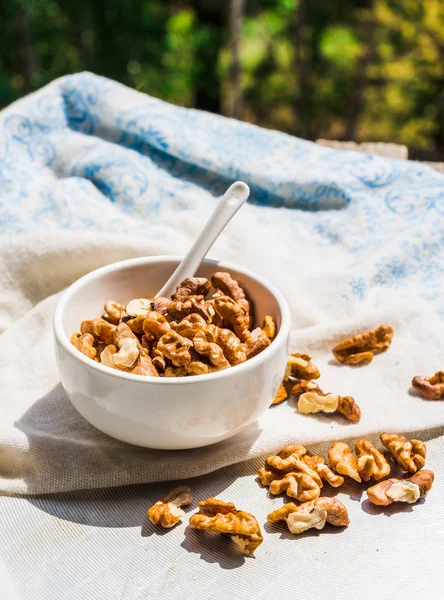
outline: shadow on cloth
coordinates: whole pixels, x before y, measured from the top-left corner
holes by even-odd
[[[28,448],[24,451],[18,472],[12,470],[9,477],[23,480],[27,491],[21,496],[39,509],[58,518],[98,527],[128,527],[139,526],[143,528],[142,535],[151,535],[150,524],[145,523],[146,510],[170,489],[181,483],[197,486],[204,477],[168,482],[168,475],[162,476],[162,472],[172,473],[181,451],[162,451],[138,447],[116,440],[101,432],[87,422],[75,409],[64,392],[60,383],[36,402],[14,425],[27,435]],[[206,473],[214,471],[221,467],[219,456],[230,439],[207,448],[183,451],[191,458],[195,455],[197,465],[204,464]],[[217,478],[210,475],[211,482],[203,482],[205,497],[218,494],[237,478],[237,470],[233,465],[231,474],[225,475],[223,485],[218,484]],[[249,448],[260,433],[258,425],[254,423],[245,442]],[[192,460],[187,469],[193,469]]]

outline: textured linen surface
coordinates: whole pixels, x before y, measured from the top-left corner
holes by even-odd
[[[442,600],[444,579],[442,565],[442,550],[444,543],[444,437],[437,437],[428,443],[428,465],[436,474],[435,484],[427,498],[415,505],[393,505],[386,508],[370,505],[362,485],[350,481],[338,490],[325,486],[323,495],[336,495],[346,506],[351,520],[347,528],[328,527],[322,531],[311,530],[299,536],[292,536],[284,525],[267,525],[266,516],[283,503],[284,498],[272,498],[256,483],[255,472],[263,460],[247,461],[189,481],[195,498],[181,524],[166,532],[157,530],[147,519],[145,510],[173,484],[162,483],[63,493],[44,496],[0,497],[0,598],[7,600],[173,600],[180,598],[203,600],[243,600],[247,598],[287,600],[386,600],[414,598],[418,600]],[[219,536],[193,530],[188,525],[189,516],[197,509],[197,500],[215,496],[254,513],[263,532],[264,541],[253,557],[244,557],[234,552],[230,541]],[[312,448],[324,455],[329,449],[325,443]]]
[[[175,107],[89,73],[64,78],[4,110],[0,116],[0,225],[1,229],[0,302],[0,490],[5,493],[36,494],[192,477],[275,450],[287,442],[318,442],[389,430],[420,431],[429,438],[444,421],[444,403],[424,401],[409,389],[413,374],[432,374],[442,367],[444,300],[442,295],[444,178],[424,165],[331,149],[214,115]],[[312,352],[322,374],[321,387],[345,395],[354,395],[364,413],[360,424],[350,424],[339,418],[300,415],[291,403],[274,407],[242,434],[212,447],[184,452],[161,452],[133,447],[113,440],[88,424],[71,406],[60,386],[55,364],[50,320],[60,292],[78,277],[99,266],[132,256],[184,253],[214,207],[218,197],[234,179],[243,179],[252,187],[251,201],[235,218],[213,248],[212,256],[240,263],[270,279],[286,295],[292,310],[292,350]],[[378,326],[389,322],[396,330],[391,349],[363,368],[342,367],[332,360],[331,347],[349,334]]]

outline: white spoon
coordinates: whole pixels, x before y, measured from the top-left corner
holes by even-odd
[[[222,231],[239,209],[249,197],[250,191],[248,185],[241,181],[237,181],[230,186],[218,203],[205,226],[184,258],[169,279],[162,288],[156,295],[156,297],[165,297],[169,298],[175,291],[178,286],[185,278],[193,276],[204,258]]]

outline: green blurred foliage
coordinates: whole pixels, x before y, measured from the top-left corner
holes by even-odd
[[[243,94],[242,119],[312,139],[319,137],[404,143],[423,157],[435,157],[444,153],[444,0],[439,0],[279,0],[246,0],[238,59],[241,70],[240,86]],[[0,106],[5,106],[14,100],[64,74],[87,70],[115,79],[144,92],[174,103],[227,114],[232,85],[230,70],[233,58],[229,32],[230,0],[10,0],[2,6],[0,25]]]

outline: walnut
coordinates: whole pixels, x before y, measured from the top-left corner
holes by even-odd
[[[225,272],[216,272],[211,278],[211,282],[213,287],[221,291],[226,296],[231,298],[241,307],[245,314],[249,316],[251,312],[251,306],[245,295],[244,291],[239,285],[237,281],[233,279],[229,273]]]
[[[298,398],[303,394],[307,392],[313,392],[322,394],[323,393],[321,389],[317,384],[312,381],[302,380],[297,380],[291,389],[291,395]]]
[[[355,451],[357,459],[357,470],[363,480],[367,481],[372,477],[377,480],[382,479],[390,474],[390,466],[389,464],[381,452],[379,452],[373,444],[367,440],[362,439],[357,441],[355,447]]]
[[[105,314],[104,314],[103,318],[113,324],[118,325],[122,317],[125,313],[125,306],[121,304],[114,301],[107,301],[104,306],[104,310]]]
[[[270,316],[265,316],[263,323],[262,330],[265,336],[271,340],[275,339],[276,333],[276,326],[274,321],[272,317]]]
[[[270,345],[270,340],[263,332],[260,328],[255,328],[250,334],[250,332],[243,345],[243,349],[246,355],[247,359],[251,358],[257,355]]]
[[[308,455],[308,454],[301,458],[303,462],[318,473],[322,480],[326,481],[333,487],[340,487],[344,482],[344,478],[336,473],[331,469],[326,464],[323,458],[317,455]]]
[[[289,395],[289,394],[284,384],[282,384],[279,389],[272,403],[272,405],[276,405],[281,403],[287,399],[288,399]]]
[[[152,311],[154,310],[154,303],[152,300],[144,298],[137,298],[139,299],[134,299],[129,302],[126,307],[126,312],[130,317],[146,316]]]
[[[113,345],[109,345],[104,348],[100,354],[100,362],[106,366],[110,368],[117,369],[116,365],[114,364],[113,357],[117,352],[117,348]]]
[[[129,318],[125,318],[121,321],[124,322],[130,328],[132,332],[138,334],[144,334],[143,327],[146,316],[144,315],[137,315],[139,316]]]
[[[244,346],[234,332],[228,329],[218,327],[213,324],[211,324],[206,327],[205,331],[208,339],[221,347],[225,356],[232,366],[244,362],[247,358],[246,352],[244,350]]]
[[[357,442],[355,448],[355,455],[353,455],[348,444],[341,442],[335,442],[329,452],[329,461],[333,468],[339,473],[343,475],[347,475],[358,482],[362,480],[367,481],[371,478],[380,479],[386,476],[390,473],[390,466],[382,454],[367,440],[362,439]]]
[[[381,433],[380,438],[383,445],[389,450],[403,470],[411,473],[415,473],[424,467],[426,455],[426,444],[422,441],[414,439],[408,442],[404,436],[393,434]]]
[[[139,345],[137,338],[125,337],[116,337],[115,347],[119,348],[117,352],[112,354],[112,361],[117,368],[131,368],[139,357],[139,350],[138,346]]]
[[[332,467],[339,473],[343,475],[347,475],[360,483],[361,479],[357,469],[357,458],[352,453],[350,448],[346,443],[340,442],[335,442],[329,452],[329,461]]]
[[[324,480],[334,487],[338,487],[344,483],[344,479],[332,471],[325,463],[322,457],[309,455],[305,447],[298,444],[284,447],[279,454],[266,459],[266,466],[258,470],[258,475],[263,486],[267,485],[271,494],[276,495],[285,491],[288,496],[293,497],[301,501],[306,501],[319,497]]]
[[[337,411],[350,421],[355,422],[359,422],[361,418],[361,412],[360,408],[356,403],[353,397],[349,396],[343,397],[338,395],[338,404]]]
[[[157,348],[153,348],[151,352],[152,363],[154,367],[155,367],[157,371],[163,373],[165,370],[167,366],[165,358],[161,352]]]
[[[188,366],[186,370],[187,374],[194,375],[200,375],[207,374],[213,372],[218,369],[211,368],[211,366],[201,361],[196,360],[192,360]]]
[[[82,335],[81,333],[75,333],[70,337],[71,344],[77,348],[81,352],[86,356],[94,360],[98,351],[94,347],[95,338],[90,334],[86,333]]]
[[[157,297],[153,299],[154,307],[154,311],[155,311],[162,314],[166,312],[168,307],[171,302],[171,300],[167,298],[163,297]]]
[[[191,516],[190,521],[190,527],[194,529],[210,531],[228,535],[240,550],[243,554],[250,555],[256,550],[263,540],[262,534],[258,522],[254,516],[244,511],[237,510],[234,504],[223,502],[214,498],[210,498],[205,501],[199,502],[199,512]]]
[[[143,324],[143,331],[146,336],[146,339],[150,341],[157,341],[164,335],[170,331],[171,327],[167,320],[165,316],[155,311],[153,311],[144,319]]]
[[[206,330],[202,330],[193,337],[192,343],[196,351],[200,354],[208,358],[211,363],[219,370],[230,367],[230,364],[224,355],[222,348],[216,343],[208,341],[209,336],[206,332]]]
[[[434,400],[442,398],[444,395],[444,371],[437,371],[434,376],[429,377],[417,376],[413,378],[412,382],[412,386],[421,393],[424,398]]]
[[[205,297],[211,288],[211,284],[209,280],[205,278],[192,277],[188,277],[180,283],[172,297],[172,301],[179,301],[183,302],[187,300],[190,296],[200,296]]]
[[[188,372],[186,367],[170,367],[172,366],[165,368],[164,376],[167,377],[180,377],[185,376],[189,373]]]
[[[186,317],[179,322],[172,322],[170,327],[181,335],[186,338],[192,340],[195,334],[199,332],[207,326],[207,323],[203,317],[196,313],[192,313]]]
[[[160,313],[156,311],[152,311],[143,321],[143,331],[148,341],[158,340],[164,335],[169,332],[171,328],[165,316]]]
[[[345,526],[349,524],[349,519],[346,507],[337,498],[329,498],[323,497],[302,504],[298,506],[291,502],[285,505],[269,514],[267,518],[270,523],[274,523],[282,520],[286,521],[289,531],[294,534],[299,534],[304,532],[313,527],[319,530],[323,529],[326,523],[339,527]]]
[[[290,376],[294,377],[301,380],[308,380],[317,379],[321,376],[318,367],[313,363],[311,355],[295,353],[289,355],[284,380],[288,380]]]
[[[221,296],[214,299],[214,308],[216,312],[223,320],[224,324],[232,329],[239,339],[243,342],[251,335],[248,329],[249,327],[249,317],[241,307],[233,300],[227,296]]]
[[[207,321],[209,321],[209,317],[208,310],[204,302],[202,296],[192,296],[184,301],[177,300],[170,303],[167,308],[167,313],[175,319],[182,319],[191,314],[192,313],[196,313],[203,317]]]
[[[369,499],[374,505],[387,506],[395,502],[404,502],[412,504],[416,502],[419,498],[425,497],[433,485],[434,477],[434,473],[429,470],[421,470],[416,473],[407,479],[393,478],[383,481],[367,489],[367,494]]]
[[[270,467],[282,472],[289,472],[298,467],[301,458],[308,453],[306,449],[303,445],[295,444],[284,447],[276,456],[268,457],[265,462]]]
[[[393,335],[393,329],[388,325],[381,325],[380,328],[357,335],[338,344],[333,350],[333,354],[338,361],[344,364],[354,365],[371,361],[374,355],[386,351],[390,345]]]
[[[183,510],[179,507],[189,505],[194,500],[190,488],[187,486],[179,486],[170,491],[152,506],[148,509],[147,514],[151,522],[155,525],[159,525],[164,528],[172,528],[185,514]]]
[[[134,368],[130,371],[132,374],[136,374],[144,376],[150,376],[159,377],[159,373],[154,364],[154,363],[149,356],[145,354],[141,354]]]
[[[298,411],[304,414],[316,413],[320,412],[327,413],[331,413],[336,412],[338,405],[338,396],[328,393],[310,392],[306,392],[300,395],[298,403]]]
[[[144,349],[149,353],[151,353],[153,349],[153,341],[150,341],[146,335],[142,335],[141,340],[141,344]]]
[[[349,420],[353,422],[358,422],[361,417],[361,412],[353,397],[349,396],[345,397],[329,393],[325,393],[313,382],[298,381],[292,389],[292,394],[298,398],[298,411],[303,414],[318,413],[318,412],[329,413],[339,412]]]
[[[289,472],[291,473],[277,475],[279,478],[272,480],[269,486],[269,492],[273,495],[277,495],[284,492],[290,497],[296,498],[299,501],[304,502],[320,497],[320,485],[309,475],[299,472]]]
[[[120,323],[114,330],[113,342],[116,347],[120,349],[122,341],[127,338],[133,340],[133,344],[135,342],[137,348],[141,353],[145,353],[145,352],[139,341],[137,337],[129,327],[126,323]]]
[[[191,355],[189,351],[193,344],[191,341],[181,336],[172,330],[170,330],[159,339],[157,347],[160,352],[167,358],[172,361],[173,365],[177,367],[185,367],[189,365],[191,361]]]
[[[102,342],[106,344],[113,344],[114,340],[114,333],[116,329],[116,325],[109,323],[101,318],[96,318],[98,319],[86,320],[81,323],[81,334],[91,334],[97,342]]]

